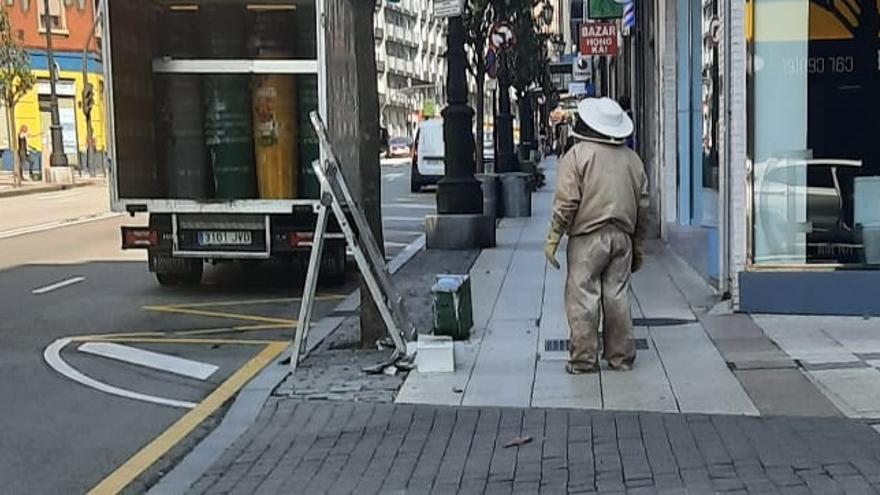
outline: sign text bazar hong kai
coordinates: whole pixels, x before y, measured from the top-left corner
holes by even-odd
[[[612,22],[599,22],[595,23],[585,23],[580,26],[580,54],[585,55],[613,56],[617,55],[618,40],[617,25]]]

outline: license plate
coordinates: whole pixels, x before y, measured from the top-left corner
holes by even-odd
[[[252,241],[251,231],[201,231],[198,236],[199,246],[234,245],[250,245]]]

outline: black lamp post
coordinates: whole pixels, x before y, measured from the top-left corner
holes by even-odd
[[[447,107],[442,111],[445,154],[445,177],[438,182],[437,199],[437,209],[439,214],[481,214],[483,209],[482,189],[475,177],[474,139],[472,130],[474,111],[468,104],[468,93],[466,73],[465,31],[461,15],[449,18],[447,41]]]
[[[519,166],[515,154],[513,134],[513,116],[511,112],[510,87],[512,82],[508,64],[508,55],[506,51],[501,51],[498,56],[498,113],[496,117],[498,155],[496,159],[496,172],[505,173],[519,171]]]
[[[47,55],[49,71],[51,124],[50,127],[51,134],[52,152],[50,156],[50,165],[53,167],[64,167],[68,166],[68,161],[63,149],[63,142],[62,129],[60,123],[58,101],[56,88],[57,80],[57,73],[55,68],[54,55],[52,43],[52,18],[50,8],[49,0],[44,0],[44,23],[45,23]]]

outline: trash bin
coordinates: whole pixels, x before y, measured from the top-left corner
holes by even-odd
[[[483,214],[497,220],[501,215],[501,205],[499,199],[499,191],[500,185],[499,180],[499,176],[495,174],[479,174],[475,177],[480,181],[483,195]]]
[[[529,180],[530,174],[518,172],[503,174],[502,179],[503,211],[503,217],[531,217],[531,195],[529,191]]]
[[[468,275],[437,275],[437,281],[431,289],[433,298],[434,330],[434,335],[445,335],[450,337],[454,340],[465,340],[469,338],[473,320],[470,280]]]

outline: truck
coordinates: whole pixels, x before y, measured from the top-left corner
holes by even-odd
[[[317,28],[321,6],[316,0],[101,0],[101,40],[104,80],[98,91],[106,100],[112,210],[148,216],[147,224],[121,228],[122,249],[146,249],[150,268],[161,285],[199,285],[205,263],[278,259],[295,264],[306,259],[311,245],[321,191],[310,164],[320,156],[319,144],[308,119],[311,111],[326,115],[324,41]],[[346,246],[338,227],[332,220],[322,259],[321,276],[337,281],[345,280]]]

